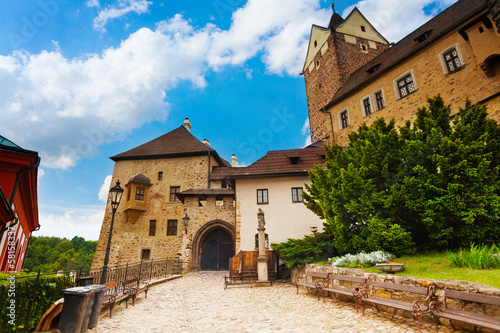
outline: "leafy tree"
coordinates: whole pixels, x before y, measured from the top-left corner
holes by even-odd
[[[91,265],[97,244],[97,241],[85,241],[84,238],[76,236],[70,241],[66,238],[50,237],[37,237],[33,236],[30,240],[30,243],[26,257],[24,267],[29,271],[36,271],[40,268],[42,272],[54,272],[58,270],[70,270],[89,269]]]
[[[390,251],[398,255],[411,252],[419,248],[442,250],[452,248],[467,247],[471,243],[494,243],[500,241],[500,229],[498,225],[500,214],[500,128],[494,120],[487,118],[486,106],[473,105],[468,100],[451,124],[450,109],[439,95],[427,101],[429,106],[417,109],[417,118],[413,124],[409,122],[397,130],[393,119],[388,123],[382,118],[375,121],[371,126],[361,125],[358,130],[349,134],[349,145],[345,148],[335,144],[326,147],[326,170],[318,166],[309,173],[311,183],[303,194],[306,206],[325,220],[324,233],[331,236],[333,244],[340,253],[382,250]]]

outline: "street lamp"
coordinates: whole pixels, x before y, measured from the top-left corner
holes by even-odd
[[[124,190],[124,189],[120,187],[120,183],[118,179],[115,186],[110,189],[109,191],[111,202],[112,213],[112,217],[111,221],[110,228],[104,261],[103,268],[103,272],[101,278],[100,284],[105,284],[106,282],[107,272],[109,259],[110,249],[113,227],[115,214],[118,207],[120,203]]]
[[[186,211],[185,217],[184,215],[183,219],[183,223],[185,228],[186,235],[187,233],[187,226],[188,228],[190,218],[188,216]]]

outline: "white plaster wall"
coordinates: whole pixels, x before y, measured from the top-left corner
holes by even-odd
[[[241,216],[241,227],[240,231],[241,243],[241,250],[245,251],[254,250],[255,244],[255,235],[257,232],[257,212],[260,207],[264,211],[266,223],[265,228],[268,235],[270,243],[278,243],[283,242],[290,238],[301,238],[307,234],[311,235],[310,226],[316,226],[320,232],[323,226],[323,221],[313,213],[301,202],[297,203],[292,203],[292,187],[301,187],[305,190],[304,183],[309,183],[308,176],[297,176],[295,177],[272,177],[237,179],[236,186],[237,198]],[[269,204],[257,204],[257,189],[268,189]]]

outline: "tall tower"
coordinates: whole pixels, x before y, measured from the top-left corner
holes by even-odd
[[[354,8],[345,20],[334,11],[327,28],[315,25],[312,26],[307,54],[302,74],[304,75],[308,106],[311,137],[312,142],[325,141],[330,141],[334,139],[326,136],[325,127],[331,122],[330,115],[324,113],[323,108],[333,97],[338,90],[346,81],[353,72],[389,48],[389,43],[366,19],[357,8]]]

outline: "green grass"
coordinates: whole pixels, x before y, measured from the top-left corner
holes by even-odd
[[[434,279],[461,280],[488,285],[493,287],[500,288],[500,269],[473,269],[465,267],[451,267],[447,253],[435,253],[431,254],[426,254],[415,256],[405,256],[392,260],[393,263],[405,263],[405,271],[394,274],[396,275]],[[367,272],[380,273],[382,272],[374,267],[369,268],[357,267]]]

